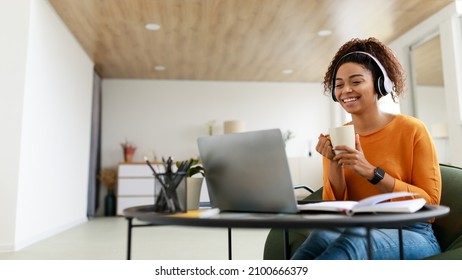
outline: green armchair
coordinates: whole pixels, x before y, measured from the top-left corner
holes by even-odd
[[[441,204],[450,207],[450,214],[436,219],[433,225],[434,232],[443,252],[425,259],[434,259],[447,260],[451,259],[462,260],[462,168],[440,164],[442,179],[442,189]],[[279,229],[271,229],[267,237],[264,248],[263,259],[268,260],[277,260],[284,259],[283,230]],[[310,233],[310,229],[289,229],[289,249],[291,256],[295,251],[303,242]],[[305,198],[308,200],[320,200],[322,197],[322,188]]]

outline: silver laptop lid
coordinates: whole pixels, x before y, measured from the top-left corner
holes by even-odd
[[[297,213],[296,199],[294,193],[282,135],[279,129],[257,131],[204,137],[198,138],[198,146],[201,160],[206,171],[206,182],[212,207],[216,207],[223,211],[268,212]]]

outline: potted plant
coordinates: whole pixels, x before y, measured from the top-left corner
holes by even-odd
[[[187,195],[186,194],[187,200],[187,209],[190,210],[198,209],[200,202],[200,196],[203,180],[205,176],[205,170],[202,166],[199,159],[195,158],[189,159],[190,163],[189,167],[186,171]],[[182,162],[176,162],[177,168]]]
[[[106,187],[107,191],[105,198],[105,216],[114,216],[116,212],[115,201],[115,190],[117,179],[117,170],[114,168],[104,168],[97,177],[100,182]]]
[[[123,150],[124,156],[124,161],[127,162],[133,162],[133,160],[134,154],[136,150],[136,146],[133,145],[126,140],[123,144],[122,142],[121,145]]]
[[[295,137],[295,136],[291,130],[287,130],[287,131],[283,133],[283,140],[284,144],[287,144],[287,142]]]

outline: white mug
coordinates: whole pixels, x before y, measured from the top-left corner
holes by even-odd
[[[331,143],[334,148],[337,146],[347,146],[352,148],[355,149],[355,135],[354,126],[352,125],[344,125],[346,126],[334,127],[329,129],[329,134]],[[346,152],[343,150],[336,150],[334,151],[337,155],[339,153]]]

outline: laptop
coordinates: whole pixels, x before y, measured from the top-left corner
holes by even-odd
[[[206,180],[211,206],[222,211],[253,212],[282,213],[295,213],[299,212],[294,192],[282,134],[279,129],[270,129],[257,131],[202,137],[197,140],[201,160],[206,172]]]

